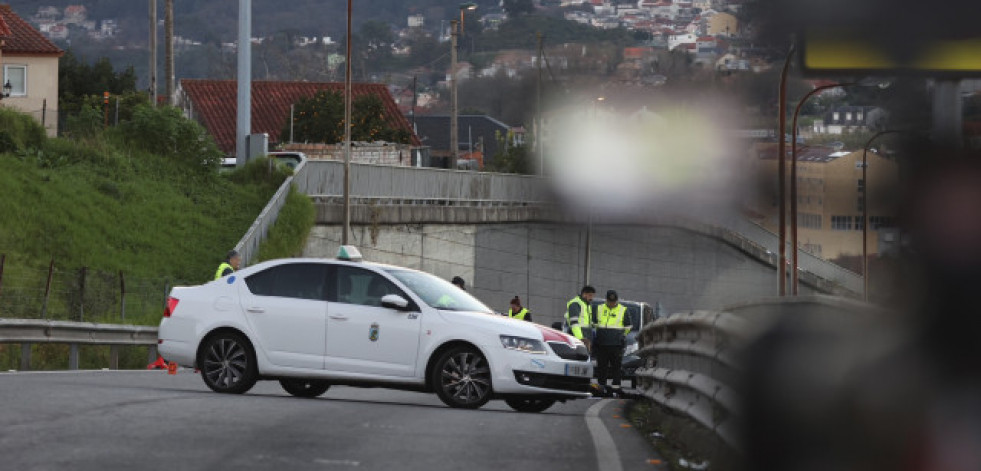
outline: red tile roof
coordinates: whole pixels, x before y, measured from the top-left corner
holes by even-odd
[[[3,54],[20,55],[52,55],[59,56],[64,52],[34,28],[30,24],[14,13],[10,6],[3,4],[0,8],[0,24],[5,23],[10,35],[4,39]],[[0,36],[4,27],[0,25]]]
[[[1,15],[0,18],[0,38],[6,38],[10,36],[11,32],[5,21]]]
[[[232,80],[181,79],[180,85],[190,104],[195,116],[212,134],[221,150],[230,154],[235,152],[237,100],[237,82]],[[267,133],[271,142],[280,142],[279,133],[289,118],[290,106],[303,98],[311,97],[321,90],[331,90],[343,93],[344,83],[264,81],[252,81],[251,132],[256,133]],[[382,99],[385,109],[385,118],[392,126],[409,131],[412,135],[411,144],[417,146],[422,144],[412,130],[411,125],[399,110],[385,84],[353,83],[352,88],[352,99],[367,95],[375,95]]]

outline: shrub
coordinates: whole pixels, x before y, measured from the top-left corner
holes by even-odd
[[[119,124],[118,131],[127,144],[141,150],[158,154],[179,161],[182,167],[191,171],[212,172],[217,168],[223,155],[214,141],[202,126],[195,122],[185,118],[177,108],[169,107],[151,107],[147,104],[135,107],[131,120]]]
[[[44,128],[35,120],[31,116],[9,108],[0,108],[0,128],[6,132],[19,149],[32,148],[37,148],[42,146],[47,138]]]

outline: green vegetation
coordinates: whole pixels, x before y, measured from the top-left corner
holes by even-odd
[[[199,284],[210,280],[223,254],[234,246],[291,171],[283,166],[270,166],[266,159],[259,159],[240,169],[219,176],[217,165],[221,154],[200,125],[185,119],[173,108],[151,108],[145,104],[133,105],[129,120],[104,130],[100,122],[84,124],[85,112],[79,116],[73,139],[49,138],[31,117],[0,107],[0,188],[4,189],[0,204],[0,249],[3,271],[0,293],[0,317],[32,318],[157,325],[168,288],[176,284]],[[292,193],[272,234],[271,243],[259,250],[268,257],[285,256],[298,252],[313,221],[313,205],[303,195]],[[32,345],[31,368],[45,370],[67,368],[68,345]],[[85,346],[80,349],[80,368],[103,368],[109,366],[109,346]],[[120,349],[120,368],[143,368],[147,361],[146,347],[129,347]],[[0,369],[19,368],[21,345],[0,345]],[[52,263],[49,295],[44,296]]]
[[[303,98],[296,103],[293,124],[294,140],[300,142],[338,143],[344,141],[344,101],[342,93],[325,90],[310,98]],[[374,95],[366,95],[354,99],[352,103],[351,118],[352,123],[351,136],[352,141],[364,141],[371,142],[381,140],[391,142],[408,143],[411,137],[407,130],[394,127],[386,121],[384,106],[380,98]],[[281,135],[289,135],[290,123],[288,118]]]
[[[305,245],[307,237],[315,222],[316,210],[311,199],[291,188],[290,192],[275,224],[270,230],[267,238],[260,247],[259,253],[256,262],[279,258],[286,258],[300,255]]]
[[[3,286],[0,290],[0,316],[40,317],[49,263],[54,260],[55,270],[46,317],[118,323],[123,314],[119,301],[120,272],[127,288],[125,323],[157,323],[166,285],[174,283],[199,283],[208,281],[223,254],[239,240],[286,176],[282,170],[271,174],[246,168],[222,177],[216,172],[217,149],[198,124],[183,119],[174,109],[141,107],[134,109],[134,118],[120,126],[77,140],[37,138],[39,127],[30,117],[0,108],[0,123],[14,123],[4,127],[14,147],[0,154],[0,187],[4,188],[4,198],[0,198],[0,253],[5,255]],[[261,162],[252,167],[265,168]]]

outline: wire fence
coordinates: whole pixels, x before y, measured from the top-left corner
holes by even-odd
[[[6,254],[0,254],[0,317],[7,318],[36,319],[139,324],[154,323],[158,321],[173,281],[161,278],[129,278],[122,272],[110,272],[93,270],[86,268],[60,268],[54,260],[46,267],[8,266]]]

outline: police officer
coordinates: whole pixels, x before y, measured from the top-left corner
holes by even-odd
[[[567,304],[567,310],[565,314],[565,327],[567,331],[571,333],[578,339],[582,340],[588,349],[590,348],[592,333],[591,329],[592,309],[591,303],[595,294],[595,289],[591,286],[587,285],[582,287],[579,295],[571,300]]]
[[[240,263],[240,254],[235,250],[229,251],[224,260],[219,266],[216,272],[214,280],[217,280],[238,270]]]
[[[532,322],[532,316],[529,310],[521,306],[521,302],[519,297],[515,296],[510,303],[510,308],[508,312],[508,316],[517,319]]]
[[[598,307],[596,318],[596,336],[593,350],[597,360],[597,380],[601,389],[605,390],[608,377],[612,375],[613,396],[619,394],[620,390],[622,370],[622,360],[625,343],[625,337],[630,329],[626,315],[626,307],[618,303],[618,294],[614,289],[606,292],[606,302]]]

